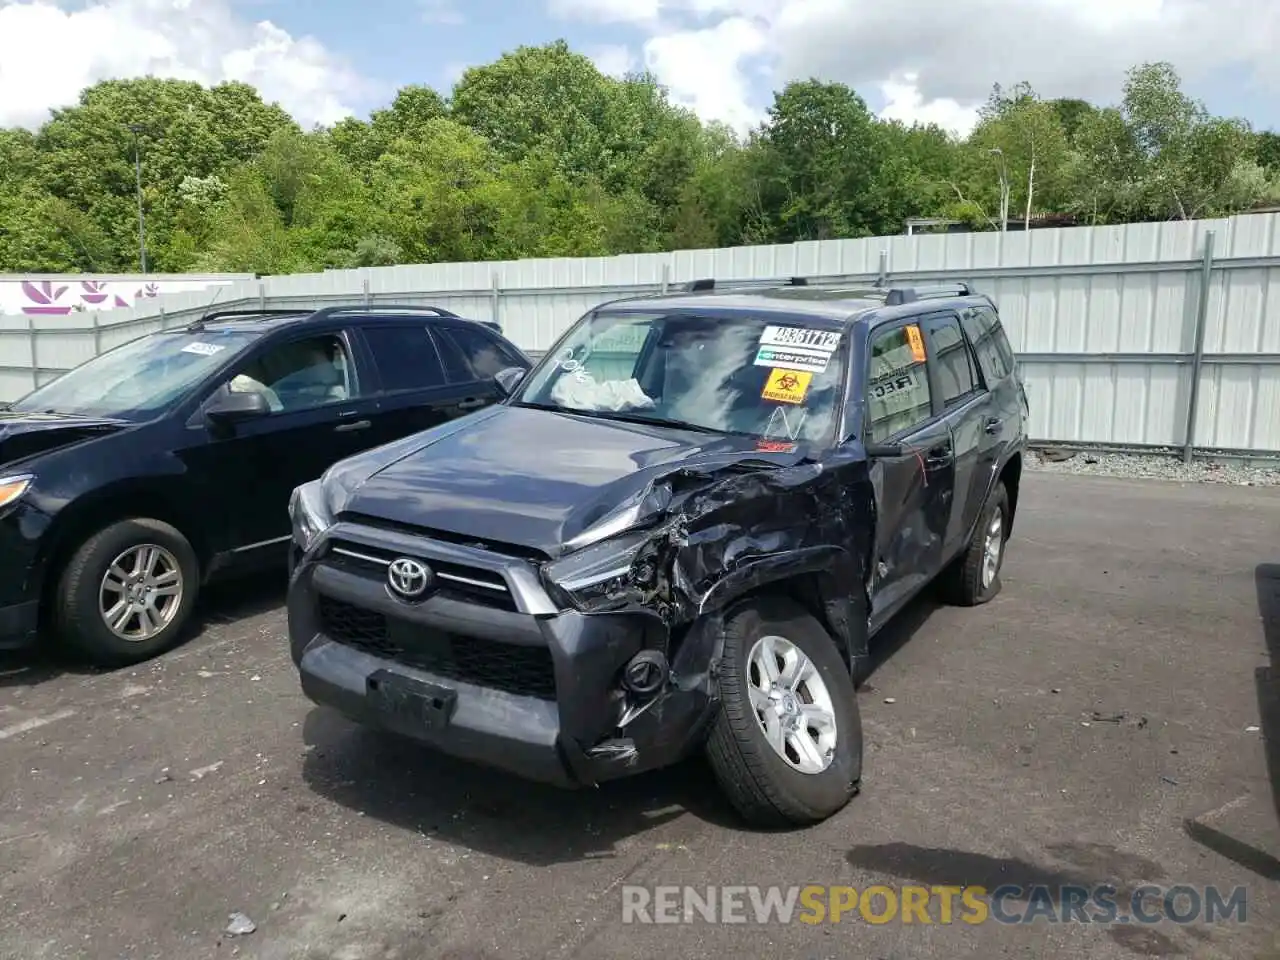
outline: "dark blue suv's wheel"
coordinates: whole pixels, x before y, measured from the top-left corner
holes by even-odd
[[[726,620],[724,651],[719,680],[721,706],[707,743],[708,759],[731,804],[749,821],[760,826],[801,825],[820,822],[842,809],[857,790],[861,775],[863,748],[861,723],[852,678],[837,648],[820,624],[804,609],[785,599],[763,595],[738,606]]]

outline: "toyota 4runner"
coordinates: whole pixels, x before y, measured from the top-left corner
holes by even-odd
[[[995,305],[964,285],[931,289],[851,289],[796,281],[727,287],[700,280],[679,294],[612,301],[583,316],[532,370],[499,373],[506,398],[490,408],[340,462],[294,493],[289,618],[291,649],[306,695],[360,722],[413,737],[450,754],[558,785],[588,785],[665,765],[703,749],[728,798],[746,819],[759,824],[813,823],[841,810],[861,783],[864,746],[854,684],[865,672],[870,638],[908,601],[935,580],[958,604],[977,605],[995,596],[1018,499],[1028,406]]]

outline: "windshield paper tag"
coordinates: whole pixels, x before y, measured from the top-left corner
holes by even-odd
[[[194,354],[207,357],[213,356],[225,349],[222,345],[200,342],[193,342],[181,348],[181,352]]]
[[[785,369],[773,369],[761,395],[763,399],[776,402],[798,404],[803,402],[813,375],[812,373]]]
[[[754,364],[775,367],[780,366],[817,373],[825,371],[828,361],[839,345],[841,337],[840,331],[815,330],[797,327],[767,326],[761,335],[759,348]]]

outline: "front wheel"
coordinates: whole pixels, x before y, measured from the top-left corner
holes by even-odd
[[[88,539],[74,554],[59,581],[54,616],[63,639],[96,665],[107,667],[127,666],[153,658],[175,644],[194,609],[199,583],[198,557],[186,538],[171,525],[152,519],[128,519],[107,527]]]
[[[840,653],[824,629],[811,615],[790,601],[762,596],[746,603],[727,619],[719,685],[721,707],[706,744],[709,762],[729,801],[747,821],[762,826],[805,825],[823,821],[843,808],[857,791],[861,776],[863,747],[861,723],[852,679]]]

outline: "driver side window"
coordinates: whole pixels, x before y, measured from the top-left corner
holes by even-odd
[[[272,412],[293,412],[351,399],[357,395],[352,361],[339,336],[331,334],[292,341],[278,345],[253,359],[229,381],[228,389],[234,392],[255,392],[264,396]]]

